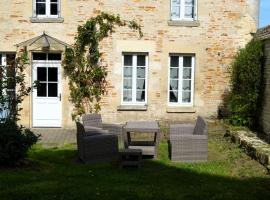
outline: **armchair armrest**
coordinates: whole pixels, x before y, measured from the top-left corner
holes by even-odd
[[[170,140],[207,140],[208,138],[208,136],[206,135],[172,135],[170,138]]]

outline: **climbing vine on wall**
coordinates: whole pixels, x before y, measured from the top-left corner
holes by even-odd
[[[93,113],[100,111],[100,102],[102,95],[106,93],[107,82],[106,78],[107,74],[107,66],[102,58],[102,54],[100,51],[100,42],[114,32],[116,27],[121,27],[126,26],[133,30],[138,31],[140,38],[143,36],[140,25],[134,21],[130,21],[122,20],[119,15],[115,15],[102,12],[100,14],[87,20],[83,25],[79,25],[77,29],[77,34],[75,38],[75,42],[72,48],[67,48],[65,52],[63,63],[65,75],[69,78],[70,99],[74,106],[74,111],[72,115],[72,119],[76,119],[76,117],[88,112]]]

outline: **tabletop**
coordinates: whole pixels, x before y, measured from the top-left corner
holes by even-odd
[[[128,131],[151,131],[156,132],[154,131],[159,131],[159,127],[157,122],[155,121],[129,121],[129,123],[128,121],[124,127],[125,130]]]

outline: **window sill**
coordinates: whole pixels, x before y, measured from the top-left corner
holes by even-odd
[[[60,18],[44,18],[30,17],[30,22],[35,23],[62,23],[64,22],[64,18],[58,17]]]
[[[147,105],[121,105],[117,107],[117,110],[120,111],[147,111]]]
[[[196,111],[197,110],[193,107],[181,107],[171,106],[167,106],[167,110],[166,108],[167,113],[195,113]]]
[[[169,20],[168,23],[169,26],[177,26],[192,27],[196,27],[200,26],[200,21],[197,20],[193,21],[176,20],[175,20]]]

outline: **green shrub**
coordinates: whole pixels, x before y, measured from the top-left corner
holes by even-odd
[[[27,87],[26,85],[25,76],[26,78],[25,72],[26,64],[29,62],[26,51],[22,51],[17,54],[17,58],[13,61],[10,61],[6,67],[1,66],[0,69],[0,166],[9,166],[17,164],[21,160],[26,157],[27,153],[31,146],[37,142],[39,136],[34,135],[30,130],[18,125],[20,113],[22,109],[21,105],[25,97],[29,95],[33,88],[35,87],[36,83],[33,84],[33,87]]]
[[[261,41],[254,38],[248,43],[244,49],[239,50],[233,63],[231,67],[231,92],[229,96],[230,97],[227,108],[229,109],[229,118],[232,125],[241,126],[247,126],[252,128],[256,123],[256,119],[258,115],[259,108],[261,101],[261,97],[263,82],[262,83],[263,77],[262,70],[263,46]]]
[[[10,120],[11,121],[5,121],[4,123],[0,123],[0,166],[11,166],[15,165],[24,158],[26,157],[28,151],[31,147],[32,145],[36,143],[39,137],[34,134],[28,129],[26,129],[21,126],[15,125],[17,124]]]

